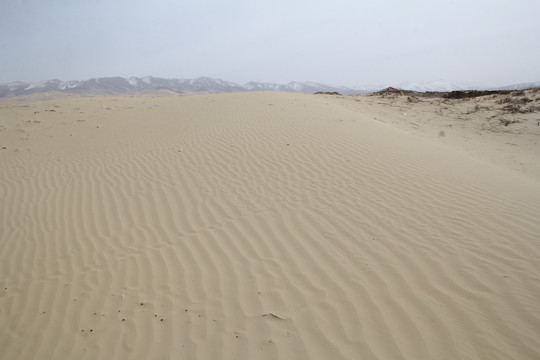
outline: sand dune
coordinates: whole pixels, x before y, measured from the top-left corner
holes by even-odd
[[[221,95],[69,98],[41,100],[4,100],[0,105],[0,212],[0,359],[413,359],[537,359],[540,355],[540,242],[540,174],[531,159],[525,172],[511,164],[517,152],[498,162],[477,154],[498,144],[470,149],[452,137],[463,136],[454,127],[444,138],[411,133],[411,125],[395,124],[392,111],[406,112],[381,98],[320,96],[279,93],[246,93]],[[438,127],[428,120],[427,103],[409,113],[424,130]],[[536,145],[528,142],[519,148],[525,154]]]

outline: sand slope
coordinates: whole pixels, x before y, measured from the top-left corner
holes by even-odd
[[[0,359],[174,359],[538,359],[540,327],[540,181],[477,159],[460,150],[401,131],[331,97],[276,93],[257,93],[172,97],[70,98],[0,104],[0,180]]]
[[[380,122],[387,123],[415,135],[448,145],[471,156],[540,180],[540,117],[540,89],[530,89],[523,91],[514,91],[507,94],[499,94],[460,99],[451,99],[440,97],[401,95],[397,93],[383,93],[383,95],[355,96],[341,96],[336,99],[344,106]]]

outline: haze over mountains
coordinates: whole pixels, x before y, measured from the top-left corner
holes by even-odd
[[[462,83],[439,80],[428,82],[406,82],[398,84],[389,84],[385,86],[369,86],[351,87],[335,86],[313,82],[299,82],[293,81],[285,84],[250,82],[242,85],[220,79],[205,77],[201,77],[193,79],[169,79],[146,76],[148,77],[132,77],[128,78],[114,77],[95,78],[87,80],[74,80],[70,81],[50,80],[33,83],[25,82],[13,82],[5,84],[0,84],[0,97],[27,95],[36,93],[51,92],[67,93],[85,95],[114,95],[164,90],[182,94],[215,93],[261,91],[278,91],[303,93],[326,92],[338,92],[344,94],[360,94],[378,91],[390,85],[402,89],[418,91],[435,91],[476,90],[480,89],[493,90],[515,90],[540,86],[540,82],[525,83],[493,88],[488,88],[473,84]]]

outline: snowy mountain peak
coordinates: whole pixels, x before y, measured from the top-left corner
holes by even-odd
[[[251,82],[241,85],[219,79],[207,77],[200,77],[192,79],[170,79],[147,76],[145,77],[132,77],[128,78],[116,77],[95,78],[83,81],[74,80],[70,81],[50,80],[33,83],[21,82],[13,82],[6,84],[0,84],[0,97],[23,95],[50,91],[57,92],[96,95],[111,95],[149,91],[163,90],[182,94],[257,91],[276,91],[305,93],[326,92],[337,92],[343,94],[360,94],[374,92],[389,86],[355,87],[346,87],[334,86],[313,82],[301,82],[293,81],[283,84]],[[427,82],[404,82],[393,86],[404,90],[445,92],[459,90],[483,90],[521,89],[540,86],[540,82],[520,84],[491,89],[474,84],[438,80]]]
[[[422,81],[418,82],[408,81],[401,83],[397,85],[398,88],[403,89],[422,92],[430,91],[435,92],[442,92],[462,90],[474,90],[487,88],[479,84],[461,82],[445,80],[435,80],[433,81]]]

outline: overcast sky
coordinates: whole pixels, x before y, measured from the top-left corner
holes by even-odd
[[[284,83],[290,81],[313,81],[345,86],[395,84],[405,81],[453,80],[494,86],[523,82],[540,81],[540,0],[324,0],[221,0],[0,0],[0,83],[15,81],[35,81],[51,79],[78,80],[106,76],[147,76],[185,78],[208,76],[240,83],[251,81]]]

